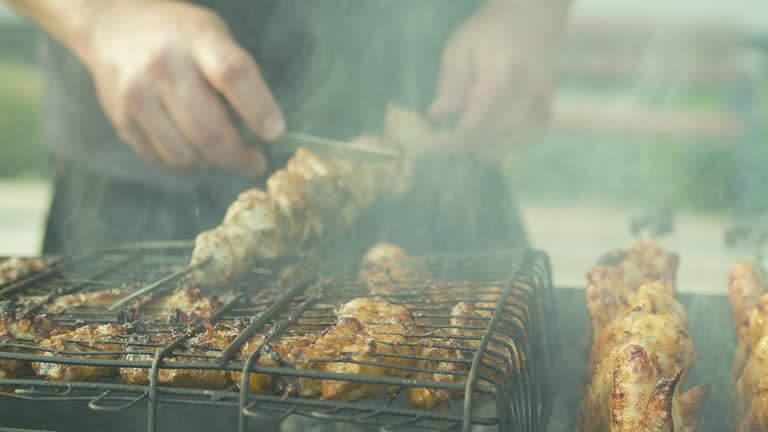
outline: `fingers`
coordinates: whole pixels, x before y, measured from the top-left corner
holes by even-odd
[[[130,121],[124,127],[118,128],[118,134],[134,151],[137,155],[148,162],[161,167],[163,164],[162,160],[155,150],[153,146],[141,129],[134,121]]]
[[[192,68],[193,73],[189,73],[184,81],[165,87],[161,90],[164,104],[170,117],[186,140],[207,161],[247,176],[259,176],[266,170],[266,160],[261,151],[255,148],[250,148],[244,143],[229,114],[221,100],[204,80],[202,76]]]
[[[239,46],[225,33],[218,33],[195,47],[195,58],[203,75],[217,91],[221,93],[259,138],[269,142],[275,141],[281,137],[285,130],[285,120],[271,92],[262,77],[259,67],[249,54]]]
[[[467,95],[462,117],[459,126],[459,130],[468,131],[481,127],[483,121],[505,113],[493,113],[492,110],[496,105],[501,106],[515,103],[515,98],[507,91],[510,86],[508,68],[504,63],[491,64],[487,65],[477,65],[478,69],[475,74],[476,78],[470,87]],[[506,97],[511,100],[498,100]]]
[[[146,95],[143,109],[138,111],[134,121],[141,129],[143,134],[152,146],[154,152],[165,166],[175,169],[190,169],[199,167],[202,162],[202,158],[196,149],[189,144],[179,131],[164,108],[159,97]]]
[[[471,57],[468,50],[456,43],[451,43],[446,49],[443,57],[435,99],[430,106],[429,111],[430,116],[434,119],[443,119],[460,111],[465,101],[472,79]]]

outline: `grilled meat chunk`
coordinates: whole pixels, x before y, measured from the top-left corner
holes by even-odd
[[[206,323],[205,329],[188,340],[168,358],[164,358],[158,373],[158,384],[163,386],[178,387],[192,387],[216,389],[223,389],[231,384],[231,375],[229,371],[214,369],[171,368],[173,363],[211,363],[228,344],[232,342],[246,326],[240,321],[214,324]],[[134,345],[128,347],[129,351],[135,351],[124,356],[125,360],[152,362],[155,356],[155,352],[162,349],[176,340],[184,336],[182,332],[168,332],[134,337],[131,341]],[[144,385],[148,384],[150,369],[123,367],[118,371],[121,377],[126,384]]]
[[[258,335],[244,344],[240,351],[240,355],[243,362],[255,351],[259,349],[254,365],[265,367],[293,367],[300,362],[304,351],[319,338],[320,333],[309,333],[296,336],[285,336],[273,343],[265,343],[266,335]],[[302,395],[315,396],[319,393],[319,381],[305,378],[298,379],[291,377],[286,377],[250,372],[248,378],[248,387],[250,392],[257,393],[275,393],[296,396]],[[238,385],[242,385],[242,372],[233,372],[233,379]]]
[[[424,358],[418,362],[417,367],[421,369],[427,369],[435,372],[418,372],[413,377],[417,379],[435,382],[452,383],[464,383],[470,367],[473,356],[473,351],[464,341],[457,339],[441,339],[429,339],[425,346],[421,349],[420,356]],[[439,410],[446,409],[450,400],[463,396],[464,391],[454,391],[429,387],[414,387],[409,389],[408,396],[409,404],[414,408],[426,410],[438,409]],[[437,331],[438,336],[445,333]]]
[[[167,316],[174,315],[177,311],[182,313],[187,320],[198,318],[209,318],[224,305],[216,296],[211,297],[205,295],[200,289],[192,287],[179,287],[170,294],[153,299],[141,305],[141,310],[153,314],[157,314],[161,316]]]
[[[338,308],[336,324],[320,333],[309,333],[304,335],[283,337],[272,343],[264,344],[265,336],[258,336],[245,345],[240,353],[243,359],[263,345],[255,364],[260,366],[283,367],[317,370],[332,373],[377,376],[406,377],[411,373],[406,368],[413,367],[416,361],[399,356],[415,356],[419,351],[410,344],[408,334],[414,321],[410,313],[405,307],[367,298],[352,299]],[[249,390],[256,392],[278,391],[303,397],[320,397],[330,400],[355,400],[396,390],[393,386],[368,384],[341,380],[301,378],[295,381],[287,377],[276,378],[252,372],[249,377]],[[236,380],[241,379],[241,375],[236,373]]]
[[[28,345],[29,349],[17,347],[11,347],[1,346],[0,349],[5,352],[13,352],[31,354],[37,354],[32,348],[37,346],[40,339],[47,338],[53,328],[52,324],[44,315],[25,315],[19,316],[11,312],[0,313],[0,344],[6,344],[10,343]],[[12,378],[32,374],[31,366],[29,362],[16,360],[6,360],[0,360],[0,378]],[[35,339],[33,340],[21,340],[19,339]]]
[[[410,374],[410,370],[398,369],[404,367],[413,367],[415,361],[400,356],[414,356],[418,352],[414,347],[407,345],[409,330],[403,324],[397,323],[378,325],[365,325],[355,317],[344,317],[305,351],[304,356],[311,368],[333,373],[375,376],[406,377]],[[320,387],[321,398],[328,400],[355,400],[395,391],[397,387],[393,386],[337,380],[322,380]]]
[[[406,251],[396,245],[385,242],[381,242],[369,249],[364,256],[359,273],[359,277],[365,284],[371,294],[376,295],[384,295],[396,293],[399,284],[407,284],[422,276],[425,280],[429,278],[428,270],[424,266],[408,255]],[[428,297],[434,294],[433,290],[428,290],[423,294]]]
[[[25,258],[13,257],[1,262],[0,263],[0,285],[2,285],[14,281],[43,268],[46,264],[43,259],[35,258]]]
[[[380,195],[401,193],[410,182],[411,158],[405,157],[398,161],[372,162],[362,166],[342,158],[322,157],[306,149],[299,149],[287,163],[285,168],[274,173],[267,181],[267,191],[253,189],[242,193],[229,209],[222,225],[199,234],[196,239],[191,264],[200,266],[191,276],[195,284],[207,287],[221,287],[231,284],[244,275],[255,261],[273,259],[293,254],[307,242],[316,239],[335,226],[350,223]],[[371,145],[402,148],[410,146],[412,139],[422,139],[424,134],[414,135],[407,132],[413,122],[397,120],[405,117],[401,114],[389,114],[386,134],[380,137],[365,135],[352,140]],[[397,112],[397,107],[391,107],[391,112]]]
[[[694,351],[692,342],[687,330],[687,318],[683,308],[675,298],[676,255],[666,253],[651,241],[638,241],[631,248],[608,256],[590,273],[587,300],[592,320],[593,342],[587,374],[587,388],[577,412],[577,432],[624,431],[695,431],[699,426],[694,415],[709,392],[709,386],[705,384],[693,388],[684,394],[679,394],[677,390],[685,379],[685,372],[694,364]]]
[[[132,292],[128,290],[116,288],[111,289],[83,292],[64,295],[55,298],[46,308],[50,312],[59,312],[67,310],[71,310],[84,308],[101,307],[109,306]]]
[[[737,347],[732,368],[733,386],[733,413],[736,424],[735,430],[739,432],[753,431],[757,432],[768,431],[768,367],[768,294],[765,282],[759,272],[748,261],[739,261],[732,267],[729,277],[728,292],[733,312],[737,336]]]
[[[121,355],[110,353],[120,351],[121,347],[120,343],[117,339],[124,334],[121,327],[111,323],[97,326],[85,325],[72,330],[60,329],[54,330],[51,336],[40,342],[39,346],[51,351],[44,351],[42,355],[52,357],[81,358],[105,360],[118,360]],[[56,381],[95,381],[101,378],[112,376],[117,372],[117,368],[56,363],[32,362],[32,367],[36,375],[41,378]]]

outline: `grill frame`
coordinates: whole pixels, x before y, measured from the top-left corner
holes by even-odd
[[[203,362],[161,363],[164,358],[181,356],[171,352],[191,337],[191,332],[156,351],[152,362],[117,360],[82,359],[0,351],[0,359],[7,359],[83,365],[149,368],[151,380],[148,386],[134,386],[109,382],[63,383],[24,378],[0,379],[0,386],[57,389],[65,393],[42,393],[2,394],[7,397],[62,400],[88,399],[91,409],[104,410],[124,409],[147,400],[147,430],[154,431],[157,426],[157,407],[159,402],[238,406],[240,431],[247,431],[248,419],[282,407],[276,416],[282,419],[295,413],[326,419],[379,425],[383,431],[433,422],[442,422],[443,429],[469,429],[472,424],[498,425],[501,430],[543,430],[552,406],[553,357],[558,346],[549,261],[545,254],[538,251],[496,251],[478,255],[440,255],[422,258],[432,263],[479,262],[509,260],[506,280],[500,298],[486,324],[467,329],[483,331],[464,383],[442,383],[404,378],[343,375],[313,370],[252,366],[258,350],[242,363],[227,361],[247,339],[269,322],[277,323],[272,334],[276,339],[299,322],[304,313],[319,305],[338,304],[340,300],[360,297],[363,291],[344,292],[315,274],[286,286],[280,282],[275,291],[284,293],[268,305],[218,358]],[[246,385],[249,373],[257,373],[397,385],[402,388],[413,387],[429,387],[464,392],[460,414],[402,408],[389,404],[370,404],[365,401],[344,402],[294,398],[285,400],[277,396],[250,393]],[[167,280],[154,287],[160,290],[172,287],[176,278],[168,277],[183,272],[192,246],[190,242],[157,242],[118,247],[56,260],[43,269],[13,283],[0,286],[0,300],[12,298],[37,286],[57,272],[65,272],[68,267],[118,254],[123,258],[93,280],[71,278],[74,285],[57,293],[83,292],[95,283],[102,288],[114,286],[104,276],[132,262],[146,258],[152,252],[174,257],[177,266],[169,266],[164,261],[158,274],[150,273],[149,280]],[[157,380],[161,364],[166,368],[211,369],[243,372],[240,392],[158,386]],[[494,351],[487,349],[491,343],[504,344],[498,333],[513,340],[516,352],[522,349],[527,360],[524,365],[505,365],[512,371],[521,372],[505,385],[488,385],[491,381],[481,376],[481,371],[494,368],[485,355],[494,356]],[[510,296],[523,301],[531,317],[518,317],[524,328],[518,330],[527,335],[527,345],[520,342],[519,335],[508,334],[496,328],[501,321],[508,321],[507,300]],[[487,394],[496,400],[496,418],[477,417],[475,398],[467,397],[477,393]],[[188,325],[194,330],[202,330],[206,322],[230,319],[226,314],[240,305],[245,296],[240,294],[226,304],[210,318]],[[482,268],[479,277],[466,270],[459,270],[462,281],[471,280],[478,284],[499,281],[499,275]],[[330,266],[329,274],[351,275],[355,259]],[[240,292],[264,278],[262,273],[241,283],[237,288]],[[414,292],[384,297],[389,301],[396,298],[424,296]],[[351,276],[337,276],[335,284],[352,285]],[[115,409],[104,404],[115,401],[126,402]],[[415,284],[408,289],[420,291],[425,285]],[[507,381],[508,375],[497,369],[502,381]],[[69,323],[77,318],[71,313]],[[546,316],[548,326],[541,325]],[[6,343],[0,343],[0,347],[11,347]]]

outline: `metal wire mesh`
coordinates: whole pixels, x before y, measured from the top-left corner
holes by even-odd
[[[545,254],[534,251],[503,251],[477,255],[443,255],[415,259],[426,271],[409,279],[401,279],[375,298],[407,307],[417,323],[402,335],[406,341],[362,361],[348,356],[309,360],[313,364],[346,364],[366,370],[388,370],[380,376],[340,372],[327,367],[298,368],[289,364],[267,364],[257,361],[271,343],[285,337],[315,336],[336,324],[336,307],[352,299],[372,296],[367,286],[357,275],[356,261],[337,263],[320,271],[306,270],[283,278],[259,268],[222,298],[219,309],[211,315],[180,322],[171,310],[141,309],[141,324],[131,330],[154,336],[159,342],[122,335],[94,340],[69,340],[77,350],[47,349],[39,346],[39,339],[27,338],[0,342],[0,360],[147,370],[147,385],[125,384],[115,377],[93,382],[54,382],[31,377],[0,379],[0,386],[16,389],[0,395],[19,399],[87,401],[91,409],[105,411],[122,410],[139,403],[147,403],[147,430],[156,431],[157,403],[175,403],[237,406],[240,414],[240,430],[245,432],[250,418],[302,415],[325,420],[378,426],[380,430],[468,430],[475,425],[485,425],[503,430],[528,431],[544,430],[552,402],[550,388],[555,330],[549,264]],[[116,288],[131,292],[163,279],[157,291],[169,290],[184,283],[181,278],[167,278],[185,269],[192,245],[179,242],[122,247],[59,260],[23,280],[0,287],[0,299],[16,309],[21,302],[27,312],[46,312],[60,296]],[[332,380],[395,390],[361,400],[325,400],[318,398],[289,397],[287,393],[249,391],[250,377],[266,376],[283,387],[302,380]],[[107,305],[83,305],[46,314],[57,327],[72,328],[85,324],[123,323],[137,317],[136,309],[128,307],[111,311]],[[200,385],[184,388],[160,383],[160,374],[182,370],[228,374],[242,385],[211,389]],[[197,349],[189,344],[192,338],[214,324],[238,324],[238,334],[226,346]],[[417,409],[407,403],[410,389],[424,389],[450,395],[451,402],[436,410]],[[457,315],[452,309],[460,302],[474,306],[472,315]],[[249,353],[243,353],[243,345],[260,334],[260,345]],[[462,354],[448,358],[433,354],[441,348]],[[101,345],[110,349],[87,349]]]

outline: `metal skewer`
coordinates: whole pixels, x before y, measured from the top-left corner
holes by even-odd
[[[127,296],[119,300],[110,306],[107,310],[109,311],[113,311],[123,306],[136,298],[166,285],[171,282],[175,281],[188,274],[192,271],[208,263],[210,258],[195,264],[192,264],[177,272],[171,274]]]

